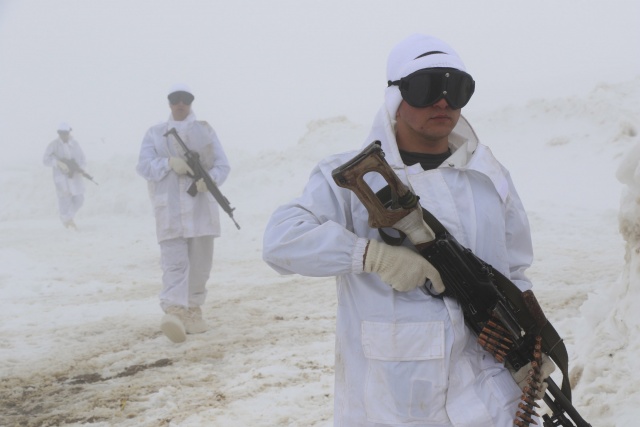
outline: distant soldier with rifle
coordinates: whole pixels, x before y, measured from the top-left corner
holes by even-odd
[[[541,313],[525,271],[533,261],[531,236],[527,216],[508,171],[481,142],[461,112],[474,93],[475,82],[454,50],[438,38],[415,34],[395,45],[388,58],[386,96],[364,145],[367,150],[334,155],[320,162],[312,172],[302,196],[276,209],[267,225],[263,242],[263,259],[279,273],[337,277],[337,306],[334,417],[335,426],[382,427],[499,427],[539,425],[538,402],[552,385],[549,376],[555,368],[553,354],[566,367],[563,343]],[[548,399],[554,414],[545,420],[545,426],[587,427],[577,415],[572,423],[565,415],[574,415],[567,380],[561,390],[552,389],[561,399]]]
[[[66,122],[61,122],[57,128],[58,138],[49,143],[43,157],[44,166],[52,167],[54,184],[56,189],[60,219],[66,228],[77,229],[74,218],[84,202],[84,178],[94,180],[82,169],[86,164],[85,156],[77,141],[71,137],[70,133],[72,129]]]
[[[164,334],[172,341],[177,343],[185,340],[187,335],[205,332],[208,327],[203,317],[201,308],[207,295],[206,284],[210,274],[213,260],[214,238],[221,235],[219,205],[233,218],[231,213],[233,209],[217,188],[225,182],[230,170],[228,160],[214,129],[206,121],[198,121],[191,107],[194,97],[190,88],[183,84],[173,85],[168,94],[170,113],[168,120],[150,128],[143,139],[136,171],[148,181],[149,191],[155,214],[157,238],[160,246],[163,287],[160,296],[160,305],[164,312],[160,327]]]

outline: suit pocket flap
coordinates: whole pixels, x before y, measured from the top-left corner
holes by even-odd
[[[161,193],[156,193],[153,197],[153,203],[155,207],[166,207],[168,204],[169,194],[166,192],[159,192]]]
[[[444,358],[444,326],[442,322],[398,323],[385,323],[362,321],[362,345],[365,356],[369,359],[392,361],[427,360]]]

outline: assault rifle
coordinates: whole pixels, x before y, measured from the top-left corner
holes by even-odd
[[[75,159],[71,158],[61,158],[54,154],[53,156],[59,161],[63,163],[67,166],[68,170],[65,174],[70,178],[76,173],[78,173],[98,186],[98,183],[94,181],[93,177],[91,176],[79,166]]]
[[[373,228],[378,228],[383,239],[391,244],[400,244],[404,237],[408,237],[422,256],[431,262],[440,274],[446,289],[443,294],[434,297],[451,297],[459,303],[464,314],[465,322],[478,338],[480,345],[502,363],[506,363],[516,371],[530,363],[533,373],[528,386],[524,388],[519,410],[515,415],[514,425],[526,427],[535,422],[537,392],[541,384],[540,369],[542,352],[550,357],[563,375],[562,388],[558,387],[551,377],[546,378],[547,388],[543,399],[551,413],[543,415],[544,427],[592,427],[580,415],[571,402],[571,391],[568,375],[568,355],[565,345],[552,325],[546,318],[532,291],[522,292],[514,283],[459,243],[431,213],[420,207],[417,196],[401,181],[386,161],[380,144],[377,140],[348,162],[332,171],[332,176],[337,185],[353,191],[369,212],[369,225]],[[395,226],[409,230],[414,228],[397,226],[398,222],[417,210],[422,213],[416,217],[423,232],[406,236],[400,229],[401,240],[395,241],[381,229]],[[370,172],[376,172],[384,178],[388,185],[375,194],[363,178]]]
[[[189,174],[193,179],[193,182],[187,191],[193,198],[197,193],[196,181],[203,179],[206,185],[208,190],[222,208],[229,216],[239,230],[240,227],[233,217],[233,212],[234,208],[231,207],[229,202],[219,189],[207,171],[201,165],[199,153],[189,149],[178,134],[175,128],[172,128],[164,134],[164,136],[173,135],[185,152],[186,161],[188,165],[194,173],[193,175]]]

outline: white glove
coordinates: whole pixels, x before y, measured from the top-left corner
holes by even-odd
[[[179,157],[169,157],[169,165],[173,171],[180,175],[184,175],[188,173],[192,175],[194,174],[193,170],[189,167],[185,160]]]
[[[63,162],[59,160],[57,160],[57,167],[65,174],[69,173],[69,169],[67,165]]]
[[[421,209],[414,209],[411,213],[392,226],[393,228],[403,232],[414,245],[429,242],[435,239],[435,234],[431,228],[424,222]]]
[[[555,371],[556,367],[554,363],[547,355],[543,353],[541,358],[542,362],[540,369],[540,388],[535,392],[537,399],[542,399],[544,396],[548,386],[548,384],[543,380],[547,378]],[[526,386],[530,386],[530,378],[533,374],[533,370],[531,362],[516,371],[514,371],[509,367],[511,374],[518,385],[523,391]]]
[[[206,183],[205,183],[203,178],[200,178],[200,179],[196,181],[196,188],[198,192],[207,192],[208,190]]]
[[[369,273],[373,272],[378,274],[382,280],[396,290],[402,292],[410,291],[425,284],[426,280],[430,279],[432,283],[432,289],[438,294],[444,292],[445,288],[439,273],[431,263],[414,251],[406,247],[400,246],[393,246],[374,240],[369,240],[364,259],[364,271]]]

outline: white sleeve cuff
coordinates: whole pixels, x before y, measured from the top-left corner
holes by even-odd
[[[357,238],[357,239],[353,248],[352,257],[352,273],[359,274],[363,272],[364,257],[365,251],[368,241],[368,239],[362,238]]]

